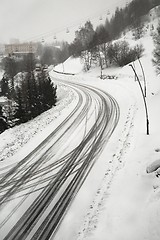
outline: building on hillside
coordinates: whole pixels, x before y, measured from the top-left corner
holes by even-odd
[[[19,57],[23,56],[29,53],[33,53],[35,54],[37,50],[37,43],[34,43],[30,42],[28,43],[22,43],[6,44],[5,47],[5,55],[15,55],[13,56]]]

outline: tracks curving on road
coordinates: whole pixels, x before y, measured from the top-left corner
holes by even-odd
[[[65,216],[65,214],[92,168],[95,162],[98,158],[115,128],[118,122],[120,113],[118,104],[112,96],[101,90],[89,86],[71,82],[65,83],[75,91],[78,97],[78,101],[73,111],[69,113],[67,117],[47,138],[26,157],[8,171],[0,172],[0,239],[9,240],[28,240],[49,239],[55,235],[61,222]]]

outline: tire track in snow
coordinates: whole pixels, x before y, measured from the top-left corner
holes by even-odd
[[[36,149],[27,157],[3,177],[0,182],[1,195],[0,200],[2,209],[15,198],[25,189],[29,181],[32,191],[21,196],[20,201],[8,216],[12,216],[18,211],[20,202],[23,205],[26,200],[28,194],[32,196],[33,192],[37,186],[33,184],[32,186],[34,174],[38,174],[41,172],[40,176],[38,175],[37,179],[42,181],[42,189],[37,189],[38,193],[33,201],[10,231],[5,234],[5,239],[23,240],[24,239],[48,239],[55,234],[69,207],[86,178],[102,150],[105,144],[111,135],[115,128],[119,118],[119,108],[115,100],[111,96],[100,90],[78,84],[70,84],[72,87],[80,89],[83,91],[86,97],[86,102],[78,116],[56,142],[58,144],[59,141],[66,141],[65,134],[73,131],[81,121],[85,119],[86,113],[90,110],[91,104],[96,104],[97,114],[95,121],[79,144],[76,148],[66,155],[54,162],[52,158],[46,160],[46,152],[42,155],[40,159],[34,159],[37,150],[41,152],[40,148],[44,149],[42,144]],[[65,122],[67,124],[68,120],[78,111],[79,105],[69,116]],[[49,136],[43,143],[46,145],[53,137],[55,133]],[[9,219],[7,218],[3,220],[2,229]],[[52,170],[57,171],[50,175],[51,171],[47,172],[52,165]],[[46,179],[45,186],[44,184],[43,180]],[[53,150],[54,143],[50,150]],[[61,129],[62,124],[57,131]],[[82,98],[79,104],[82,103]]]

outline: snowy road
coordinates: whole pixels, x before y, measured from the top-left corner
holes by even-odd
[[[78,96],[78,101],[73,111],[69,113],[67,117],[39,146],[20,162],[10,169],[4,168],[0,170],[0,239],[12,240],[35,239],[49,239],[54,236],[69,207],[86,178],[102,150],[106,142],[109,138],[116,127],[119,117],[119,108],[116,101],[109,95],[101,90],[90,87],[68,82],[69,86],[75,91]]]

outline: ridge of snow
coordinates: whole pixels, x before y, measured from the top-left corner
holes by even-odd
[[[41,133],[45,128],[45,136],[46,134],[46,127],[48,126],[49,127],[54,121],[54,125],[56,125],[55,123],[57,119],[61,117],[61,115],[65,115],[65,113],[64,113],[68,108],[72,108],[74,106],[73,101],[76,97],[75,93],[69,88],[65,86],[58,83],[57,84],[57,101],[56,106],[38,116],[32,120],[26,123],[18,125],[13,128],[11,128],[0,134],[0,143],[1,141],[0,150],[0,161],[7,161],[7,159],[10,161],[8,158],[15,155],[15,152],[16,153],[32,139],[37,135]],[[41,136],[41,142],[43,137],[44,136]]]

